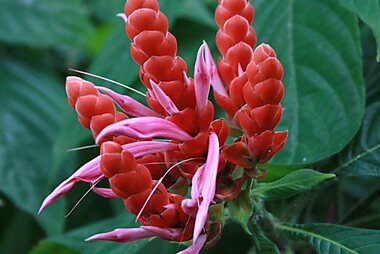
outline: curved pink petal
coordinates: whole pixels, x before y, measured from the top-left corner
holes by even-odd
[[[93,184],[101,179],[103,175],[100,170],[99,164],[100,160],[100,156],[97,157],[85,164],[80,168],[76,172],[54,189],[54,191],[45,198],[38,212],[38,214],[42,212],[46,207],[60,196],[71,189],[78,181],[82,181],[87,182]]]
[[[137,141],[139,142],[135,142],[124,145],[121,147],[125,150],[127,150],[130,152],[136,157],[140,157],[149,154],[153,153],[170,151],[174,150],[178,148],[178,144],[171,143],[167,142],[149,141]]]
[[[202,112],[206,106],[208,98],[210,86],[210,77],[209,72],[204,59],[206,43],[204,42],[199,49],[197,55],[194,71],[194,85],[196,101],[196,104],[199,111]]]
[[[207,68],[208,68],[211,81],[211,85],[213,86],[214,91],[221,95],[226,96],[228,96],[227,92],[219,76],[217,67],[214,61],[207,43],[203,43],[205,44],[205,59]]]
[[[192,179],[191,197],[195,200],[201,195],[200,190],[201,181],[204,170],[204,168],[205,164],[198,168]]]
[[[218,166],[219,158],[219,143],[217,135],[214,133],[210,134],[209,142],[208,153],[206,162],[201,174],[199,175],[199,179],[195,179],[198,183],[199,192],[202,199],[199,206],[195,221],[195,224],[193,234],[193,241],[197,241],[198,238],[206,222],[208,215],[208,209],[215,195],[216,187],[216,182]]]
[[[100,155],[92,160],[85,164],[80,168],[72,175],[55,188],[54,191],[45,198],[39,210],[38,214],[42,212],[47,206],[59,197],[71,189],[76,183],[80,181],[87,182],[93,184],[100,180],[103,176],[99,166],[100,160]],[[130,151],[134,156],[139,157],[149,154],[159,152],[171,151],[177,149],[178,145],[173,143],[152,141],[141,141],[123,145],[123,149]],[[110,189],[98,188],[93,188],[94,192],[105,197],[112,198],[117,197],[112,194]]]
[[[181,206],[182,210],[188,215],[192,217],[196,217],[197,210],[198,208],[197,204],[197,200],[193,199],[184,199],[183,201],[182,199]]]
[[[143,116],[147,116],[162,117],[162,116],[144,105],[130,97],[126,95],[122,95],[115,92],[110,89],[103,87],[97,86],[96,88],[107,95],[126,113],[130,115],[139,117]]]
[[[97,240],[104,240],[122,242],[127,242],[157,236],[166,239],[174,239],[182,234],[182,229],[172,228],[162,228],[150,226],[145,226],[138,228],[120,228],[109,232],[97,234],[86,239],[86,241]]]
[[[97,143],[104,138],[108,136],[115,135],[123,135],[138,139],[143,139],[157,137],[164,137],[181,141],[185,141],[190,139],[191,137],[188,133],[179,128],[178,126],[171,122],[161,118],[153,117],[139,117],[137,118],[127,119],[110,125],[103,129],[99,134],[96,139]]]
[[[150,83],[152,87],[152,91],[150,92],[153,92],[155,96],[154,96],[165,110],[167,112],[171,115],[175,113],[179,112],[179,111],[176,106],[173,102],[170,97],[166,95],[164,91],[160,88],[158,84],[157,84],[152,80],[150,80]]]
[[[142,228],[120,228],[109,232],[97,234],[90,237],[85,240],[86,241],[99,240],[104,240],[120,242],[127,242],[141,239],[148,238],[156,236],[153,232],[148,231]]]
[[[189,247],[177,253],[178,254],[198,254],[201,250],[205,243],[207,239],[207,235],[203,234],[201,235],[200,235],[198,239],[192,243]]]
[[[181,228],[163,228],[151,226],[143,226],[140,228],[142,228],[147,231],[155,234],[155,235],[160,237],[164,239],[174,240],[176,238],[182,235],[183,231],[183,229]]]
[[[94,187],[93,186],[92,191],[103,197],[108,198],[118,198],[120,197],[116,195],[112,190],[113,189],[107,188],[100,188]]]

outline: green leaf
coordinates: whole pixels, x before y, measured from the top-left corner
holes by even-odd
[[[370,26],[376,38],[377,44],[377,61],[380,62],[380,17],[380,0],[340,0],[341,5],[342,5],[346,8],[352,12],[356,14],[369,26]]]
[[[308,190],[312,188],[321,182],[328,179],[335,177],[335,174],[326,174],[322,173],[309,169],[302,169],[295,171],[276,181],[268,183],[260,183],[251,190],[251,196],[255,197],[259,197],[265,199],[272,199],[270,200],[282,199],[290,197],[298,193]]]
[[[8,43],[38,47],[49,47],[68,46],[72,47],[85,45],[91,35],[93,28],[82,4],[80,0],[68,0],[62,1],[40,0],[27,1],[25,0],[3,0],[1,4],[0,13],[0,40]]]
[[[361,128],[353,140],[338,156],[339,164],[334,171],[339,176],[380,176],[380,130],[380,101],[380,64],[376,63],[374,54],[375,50],[375,42],[367,39],[364,42],[365,46],[366,66],[365,64],[367,92],[367,104],[365,114]]]
[[[248,254],[258,254],[262,253],[269,254],[280,254],[278,248],[275,243],[272,242],[258,226],[254,225],[251,227],[253,238],[254,236],[254,245],[250,251],[249,250]]]
[[[197,23],[213,28],[217,27],[214,21],[213,14],[208,10],[206,5],[203,0],[175,0],[177,1],[169,0],[160,0],[159,3],[160,9],[168,18],[170,24],[174,24],[176,20],[180,18],[184,18]]]
[[[33,248],[30,254],[49,254],[53,253],[58,254],[77,254],[79,253],[75,251],[70,248],[68,248],[59,244],[57,244],[53,242],[43,242]]]
[[[228,202],[229,211],[232,218],[240,224],[244,230],[244,231],[250,235],[252,235],[252,234],[248,227],[248,223],[253,211],[253,208],[252,203],[250,197],[249,190],[244,190],[240,192],[240,194],[236,198]]]
[[[78,126],[77,121],[67,105],[64,90],[55,76],[48,69],[38,65],[33,67],[11,59],[1,58],[0,63],[0,83],[2,84],[0,106],[0,191],[7,195],[17,207],[32,214],[49,235],[63,231],[64,217],[64,203],[62,199],[58,200],[41,215],[37,216],[38,209],[44,197],[65,177],[69,174],[67,170],[73,170],[73,159],[63,169],[63,164],[68,155],[65,150],[77,144],[77,140],[70,135],[75,136],[78,132]],[[70,153],[71,158],[76,157]]]
[[[277,224],[276,228],[287,232],[298,237],[306,240],[321,254],[377,254],[380,248],[380,230],[371,230],[361,229],[330,224],[319,224],[315,224],[295,225]]]
[[[279,179],[296,170],[301,169],[306,167],[308,165],[300,164],[278,164],[267,163],[263,164],[258,164],[257,167],[261,169],[265,169],[269,171],[268,172],[267,174],[264,178],[259,180],[261,182],[271,182]]]
[[[261,0],[253,1],[255,7],[256,15],[253,26],[256,30],[259,42],[269,43],[276,51],[284,67],[285,97],[282,104],[285,110],[278,130],[290,130],[286,146],[274,159],[273,163],[282,164],[307,164],[320,160],[338,152],[350,141],[359,128],[364,110],[364,84],[362,74],[362,55],[357,20],[356,16],[340,6],[338,1],[324,0],[275,0],[271,1]]]
[[[100,241],[92,241],[86,242],[85,239],[95,234],[105,232],[111,231],[117,228],[121,228],[138,227],[139,225],[134,222],[134,217],[128,214],[124,216],[107,220],[77,229],[62,235],[55,236],[47,239],[47,241],[51,242],[55,242],[63,245],[73,249],[77,251],[82,254],[101,254],[105,253],[112,254],[122,254],[126,253],[130,254],[139,253],[149,241],[148,239],[135,241],[128,243],[123,243]]]

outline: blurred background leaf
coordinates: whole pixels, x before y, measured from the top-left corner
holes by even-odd
[[[377,61],[380,62],[380,5],[380,0],[340,0],[340,3],[349,10],[358,15],[372,30],[376,39],[377,43]]]
[[[9,43],[36,47],[79,46],[85,45],[88,41],[94,29],[90,22],[85,9],[80,0],[51,1],[49,0],[4,0],[1,2],[0,17],[0,40]]]
[[[12,199],[15,205],[35,216],[45,230],[50,234],[62,232],[64,225],[63,219],[64,211],[64,201],[60,200],[43,214],[37,217],[37,212],[43,198],[64,174],[73,164],[67,161],[67,155],[64,151],[71,146],[80,142],[80,133],[82,132],[72,114],[68,114],[70,108],[66,106],[64,92],[56,76],[45,66],[31,66],[9,58],[1,58],[0,63],[0,82],[2,83],[0,109],[0,127],[1,131],[0,138],[0,190]],[[67,138],[71,135],[76,138]]]

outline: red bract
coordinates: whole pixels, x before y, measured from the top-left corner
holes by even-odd
[[[215,15],[219,30],[216,36],[216,43],[222,55],[216,66],[206,42],[202,44],[197,54],[193,79],[187,76],[187,67],[184,60],[176,55],[177,41],[168,30],[168,19],[160,12],[157,0],[128,0],[122,16],[126,24],[126,33],[132,42],[130,51],[133,59],[140,65],[140,79],[147,89],[146,97],[147,107],[126,95],[122,95],[104,87],[100,87],[76,77],[67,77],[66,88],[69,102],[78,114],[79,121],[93,132],[94,140],[101,148],[100,155],[82,167],[53,191],[43,202],[40,211],[61,195],[71,189],[76,182],[81,181],[90,183],[92,190],[103,197],[122,199],[126,207],[143,226],[136,229],[116,229],[110,232],[94,235],[86,240],[106,240],[124,242],[155,236],[168,240],[181,241],[193,240],[192,244],[180,253],[197,253],[204,247],[211,247],[220,239],[223,219],[208,214],[211,204],[234,199],[240,192],[245,180],[250,177],[263,177],[262,173],[256,168],[256,164],[266,162],[285,145],[287,132],[274,132],[282,114],[280,102],[285,91],[282,82],[283,69],[274,51],[270,46],[263,44],[253,50],[256,42],[255,30],[250,26],[254,15],[254,9],[248,0],[220,0]],[[230,132],[227,121],[223,119],[214,120],[214,106],[208,99],[211,82],[216,100],[226,112],[232,124],[244,131],[244,135],[237,138],[232,145],[225,144]],[[108,178],[110,188],[94,187],[102,178]],[[184,199],[191,185],[191,198]],[[124,113],[116,111],[115,102]],[[237,170],[240,166],[247,170]]]

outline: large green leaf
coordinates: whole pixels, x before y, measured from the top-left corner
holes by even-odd
[[[338,1],[322,0],[275,0],[271,1],[261,0],[253,1],[255,7],[256,15],[253,25],[257,32],[259,42],[269,43],[277,52],[279,58],[284,66],[284,82],[286,90],[283,102],[284,111],[283,118],[278,129],[280,130],[289,129],[289,135],[287,144],[274,160],[275,163],[307,164],[327,157],[343,149],[346,144],[350,141],[358,129],[364,112],[364,85],[362,75],[362,65],[360,44],[357,20],[356,16],[340,6]]]
[[[334,170],[338,175],[347,176],[380,176],[380,94],[380,64],[375,62],[375,43],[372,39],[372,37],[365,36],[363,43],[365,44],[365,71],[367,95],[367,103],[366,110],[361,129],[349,145],[338,156],[340,166],[339,166]],[[367,31],[363,31],[364,35],[365,35]]]
[[[276,228],[287,232],[299,238],[302,238],[306,240],[321,254],[377,254],[380,248],[380,230],[370,230],[354,228],[330,224],[315,224],[295,225],[277,224]]]
[[[251,194],[254,197],[258,197],[266,199],[271,199],[273,200],[286,198],[294,195],[300,192],[308,190],[312,188],[321,182],[328,179],[335,177],[335,174],[325,174],[309,169],[301,169],[293,172],[276,181],[268,183],[260,183],[252,189]]]
[[[86,14],[85,10],[81,3],[81,0],[68,0],[62,1],[40,0],[27,1],[25,0],[4,0],[1,2],[0,15],[0,40],[10,43],[39,47],[75,46],[84,45],[89,38],[93,29]]]
[[[39,216],[37,216],[38,209],[43,199],[62,178],[68,174],[68,170],[73,170],[72,160],[62,171],[66,156],[65,149],[70,148],[79,141],[72,137],[77,137],[79,125],[70,111],[64,95],[64,90],[57,79],[46,67],[33,67],[14,60],[2,58],[0,62],[0,81],[1,85],[0,116],[0,191],[6,194],[17,207],[34,215],[48,233],[55,233],[63,231],[64,213],[64,203],[60,199]]]
[[[376,38],[377,44],[377,61],[380,62],[380,17],[380,0],[340,0],[340,3],[349,10],[356,14],[369,26],[370,26]]]

